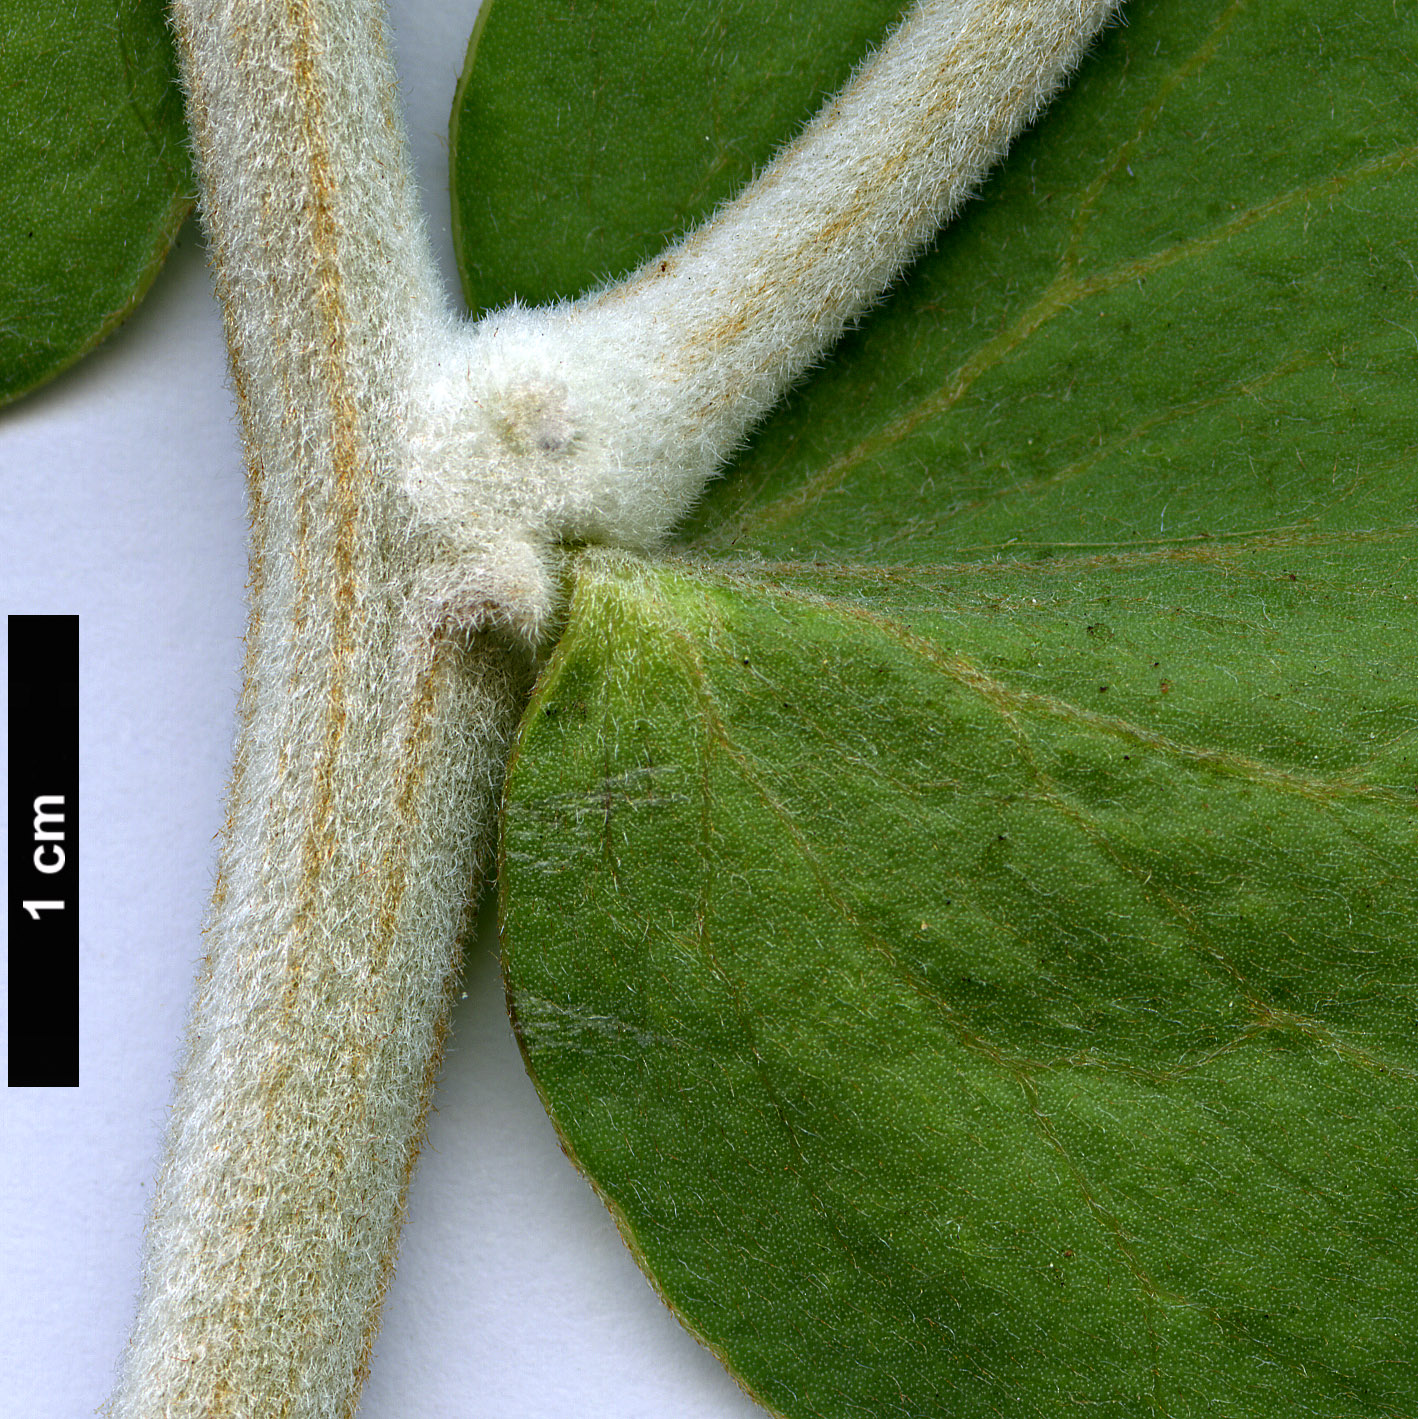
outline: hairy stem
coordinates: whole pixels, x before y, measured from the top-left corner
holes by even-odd
[[[750,427],[884,290],[969,195],[1077,64],[1090,41],[1118,7],[1119,0],[922,0],[844,88],[741,196],[671,250],[649,261],[628,280],[585,304],[586,317],[634,335],[625,341],[659,362],[657,381],[673,398],[671,438],[690,442],[715,464],[733,451]]]
[[[191,112],[250,468],[252,606],[238,744],[208,943],[152,1219],[140,1313],[112,1410],[116,1416],[334,1416],[352,1413],[372,1339],[440,1049],[525,671],[525,655],[486,637],[430,620],[417,594],[420,560],[397,475],[407,461],[408,369],[440,306],[410,191],[381,16],[375,6],[190,2],[178,8]]]
[[[465,329],[446,312],[416,211],[380,0],[176,0],[175,18],[251,482],[251,615],[236,757],[208,941],[150,1229],[138,1319],[110,1412],[119,1419],[332,1419],[353,1413],[388,1277],[506,756],[537,643],[556,607],[555,547],[563,539],[655,546],[754,421],[903,266],[1067,72],[1116,0],[927,0],[795,145],[713,223],[618,288],[549,312],[503,311]]]

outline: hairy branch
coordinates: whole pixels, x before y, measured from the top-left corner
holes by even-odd
[[[338,1416],[353,1413],[390,1267],[509,741],[537,642],[555,609],[555,548],[567,540],[653,548],[760,416],[900,270],[1067,73],[1116,0],[936,0],[921,4],[842,94],[736,203],[621,285],[549,311],[506,310],[467,328],[449,314],[420,231],[379,0],[177,0],[176,13],[208,222],[250,472],[252,608],[238,745],[208,943],[152,1221],[139,1316],[111,1413],[122,1419],[231,1415]]]

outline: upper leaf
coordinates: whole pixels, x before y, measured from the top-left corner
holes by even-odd
[[[567,626],[527,718],[507,792],[504,888],[508,993],[529,1064],[558,1127],[666,1297],[769,1406],[792,1415],[952,1414],[1391,1415],[1418,1412],[1413,1226],[1418,800],[1418,404],[1414,400],[1415,19],[1378,0],[1178,5],[1143,0],[911,277],[788,403],[706,498],[667,563],[583,554]],[[506,249],[535,248],[537,213],[500,212]],[[590,125],[562,96],[562,125]],[[512,265],[485,278],[520,290]],[[589,265],[559,291],[605,275]]]
[[[0,0],[0,189],[6,194],[0,229],[4,277],[0,284],[0,405],[13,399],[69,366],[127,317],[151,284],[194,199],[174,57],[162,0],[142,0],[116,8],[105,0]]]

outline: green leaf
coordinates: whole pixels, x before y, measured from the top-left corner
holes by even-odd
[[[509,1002],[532,1072],[569,1151],[608,1200],[628,1241],[671,1305],[769,1407],[788,1415],[1055,1415],[1076,1407],[1139,1415],[1393,1415],[1414,1413],[1415,1144],[1413,702],[1401,652],[1366,657],[1373,640],[1412,645],[1412,612],[1355,623],[1357,694],[1335,694],[1336,652],[1319,672],[1302,662],[1322,641],[1280,633],[1286,589],[1257,569],[1241,607],[1218,613],[1184,591],[1155,608],[1113,576],[1090,598],[1035,581],[1041,605],[1001,584],[920,587],[913,605],[845,572],[839,591],[586,558],[568,630],[526,726],[505,809],[504,901]],[[1289,598],[1299,617],[1322,618],[1312,585]],[[1256,639],[1230,652],[1226,628],[1246,619]]]
[[[1418,207],[1418,19],[1377,0],[1177,5],[1143,0],[892,298],[766,426],[660,563],[591,552],[577,558],[568,624],[529,710],[506,792],[503,892],[508,994],[530,1069],[559,1129],[663,1295],[766,1405],[790,1416],[952,1415],[1395,1416],[1418,1413],[1418,970],[1418,496],[1412,212]],[[538,243],[531,205],[502,216],[509,250]],[[559,96],[562,125],[590,124]]]
[[[162,0],[142,0],[117,6],[103,0],[0,0],[0,186],[6,199],[0,222],[0,405],[53,377],[98,343],[131,313],[151,284],[194,200],[175,63]]]

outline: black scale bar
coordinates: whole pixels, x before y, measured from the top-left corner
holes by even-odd
[[[79,1082],[79,616],[8,615],[9,804],[8,1082],[9,1086],[77,1086]]]

